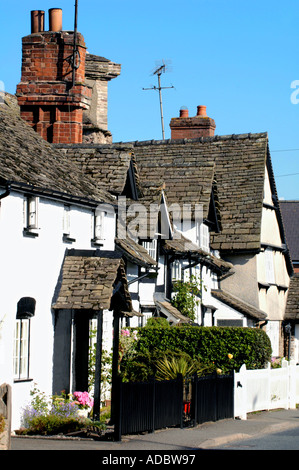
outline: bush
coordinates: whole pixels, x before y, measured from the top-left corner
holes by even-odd
[[[88,408],[92,403],[87,392],[77,392],[73,395],[67,395],[63,393],[59,396],[48,397],[37,389],[35,387],[31,392],[32,399],[30,404],[24,408],[22,418],[22,428],[16,434],[28,434],[33,435],[37,434],[44,435],[50,435],[62,433],[64,434],[77,431],[91,424],[92,420],[79,416],[79,408]],[[75,401],[73,398],[80,399]]]
[[[169,328],[138,328],[138,341],[135,347],[135,356],[128,362],[124,356],[121,366],[122,376],[127,380],[140,380],[156,372],[155,362],[164,355],[167,350],[173,354],[182,352],[187,354],[193,359],[198,360],[206,366],[218,368],[224,373],[234,370],[238,370],[244,363],[248,369],[257,369],[264,368],[271,358],[271,345],[268,335],[262,330],[251,328],[225,327],[173,327]]]
[[[154,327],[154,328],[158,327],[165,328],[170,328],[170,325],[167,319],[162,317],[150,317],[147,321],[145,328],[150,327]]]
[[[20,430],[17,434],[38,435],[46,435],[65,434],[77,431],[81,429],[92,421],[82,418],[70,417],[65,417],[53,414],[49,414],[47,415],[38,415],[30,419],[27,423],[27,427]]]

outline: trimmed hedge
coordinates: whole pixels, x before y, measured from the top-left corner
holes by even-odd
[[[244,363],[248,369],[262,369],[271,359],[272,348],[269,337],[263,330],[251,328],[231,327],[186,327],[158,328],[137,328],[139,340],[136,346],[136,352],[147,355],[155,355],[157,351],[183,351],[192,357],[201,359],[203,363],[209,364],[213,364],[224,372],[235,369],[237,372]]]

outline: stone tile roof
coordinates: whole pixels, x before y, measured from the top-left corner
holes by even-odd
[[[212,183],[215,177],[217,182],[218,198],[220,207],[222,228],[221,233],[212,236],[211,241],[214,249],[229,250],[258,250],[260,246],[261,224],[265,169],[268,153],[268,138],[267,133],[209,137],[189,140],[148,141],[134,143],[134,150],[139,170],[141,184],[146,186],[153,185],[160,185],[165,181],[167,198],[174,201],[202,203],[206,206],[210,196]]]
[[[285,319],[288,320],[299,320],[299,273],[295,273],[292,278],[291,276],[290,283],[288,292],[287,301],[285,315]]]
[[[258,320],[263,320],[267,317],[266,313],[256,308],[231,294],[226,292],[222,290],[212,290],[211,292],[212,296],[246,316],[251,317]]]
[[[191,323],[191,320],[187,317],[185,316],[167,300],[165,299],[155,299],[155,304],[158,310],[162,312],[165,315],[171,320],[171,317],[173,317],[180,323]]]
[[[97,185],[115,195],[121,195],[124,191],[127,180],[127,176],[130,165],[132,165],[137,187],[138,185],[138,176],[136,164],[131,145],[113,144],[78,144],[66,146],[62,144],[56,144],[52,146],[65,154],[68,160],[77,166],[89,177],[93,178]]]
[[[100,252],[92,256],[76,253],[73,255],[66,255],[64,261],[62,269],[62,278],[57,290],[59,291],[57,297],[52,306],[55,309],[89,309],[94,310],[109,309],[113,309],[113,297],[116,284],[120,281],[124,290],[125,301],[123,307],[124,311],[132,311],[132,305],[130,295],[128,291],[124,263],[121,254],[114,252]]]
[[[157,261],[150,256],[147,251],[143,246],[138,244],[133,240],[128,237],[124,239],[115,239],[116,246],[118,250],[120,249],[128,260],[141,266],[151,268],[157,266]]]
[[[290,251],[290,255],[293,262],[299,262],[299,200],[280,200],[279,203],[281,210],[284,225],[286,234],[287,242]]]
[[[163,187],[166,195],[168,204],[182,204],[186,203],[199,204],[203,204],[203,212],[204,218],[207,218],[209,208],[212,186],[214,181],[215,169],[215,163],[212,157],[207,156],[205,159],[198,160],[197,156],[198,152],[196,148],[187,145],[183,146],[175,141],[164,141],[158,142],[153,141],[149,142],[136,142],[134,145],[134,152],[138,167],[141,187],[146,190],[150,189],[154,190]]]
[[[7,106],[3,105],[0,108],[0,182],[4,183],[10,182],[17,187],[28,186],[33,190],[64,197],[68,195],[87,202],[107,202],[111,203],[115,202],[109,193],[95,185],[91,178],[86,175],[68,160],[65,155],[44,140],[26,123],[19,117],[17,112]]]

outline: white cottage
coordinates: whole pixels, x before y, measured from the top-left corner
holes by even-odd
[[[1,207],[0,228],[1,272],[2,298],[0,315],[1,323],[1,342],[0,375],[1,381],[12,385],[13,395],[13,429],[19,426],[21,409],[29,399],[31,390],[34,385],[47,394],[59,393],[63,390],[87,389],[87,374],[89,335],[89,323],[94,318],[101,322],[105,343],[111,347],[114,310],[121,316],[134,314],[126,276],[127,250],[115,250],[116,214],[116,198],[98,185],[60,152],[44,140],[13,111],[6,106],[0,106]],[[130,258],[132,265],[137,256]],[[145,264],[150,262],[148,257]]]

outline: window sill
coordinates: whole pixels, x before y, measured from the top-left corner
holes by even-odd
[[[12,380],[14,381],[12,382],[16,383],[31,382],[34,380],[31,378],[20,378],[18,379],[16,378]]]
[[[39,233],[36,231],[39,229],[35,229],[27,228],[27,227],[23,229],[23,236],[34,238],[39,236]]]
[[[70,243],[72,243],[76,241],[77,240],[73,238],[68,235],[64,234],[63,235],[63,242]]]
[[[104,240],[96,239],[91,239],[91,244],[94,246],[103,246],[104,244]]]

